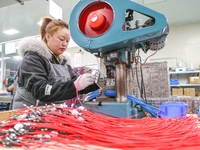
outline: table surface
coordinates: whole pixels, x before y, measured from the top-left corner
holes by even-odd
[[[1,96],[0,94],[0,102],[11,102],[13,98],[13,96]]]

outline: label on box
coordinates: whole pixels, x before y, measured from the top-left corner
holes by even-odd
[[[191,79],[189,80],[194,81],[196,79],[197,80],[200,78],[198,77],[191,77]]]

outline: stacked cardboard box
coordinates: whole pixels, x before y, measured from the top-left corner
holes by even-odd
[[[195,88],[184,88],[184,95],[186,96],[190,96],[195,97]]]
[[[189,83],[192,84],[200,84],[200,73],[199,76],[190,76],[189,79]]]
[[[182,96],[182,95],[195,97],[195,88],[172,88],[172,95],[175,96]]]
[[[183,95],[183,88],[172,88],[172,95],[176,96],[180,96]]]

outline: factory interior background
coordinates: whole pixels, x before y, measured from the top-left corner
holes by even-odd
[[[86,149],[90,150],[99,149],[120,150],[124,149],[149,150],[155,149],[164,150],[195,150],[200,149],[200,61],[200,0],[95,0],[0,0],[0,149],[3,150],[23,150],[27,149],[31,150],[54,149]],[[94,85],[99,89],[87,94],[78,94],[78,88],[76,82],[79,78],[75,82],[67,81],[62,82],[46,80],[49,76],[44,79],[42,83],[47,82],[42,88],[37,88],[36,94],[41,93],[43,99],[38,100],[27,92],[26,86],[20,88],[30,97],[24,98],[19,94],[20,99],[26,99],[17,105],[27,108],[11,110],[13,94],[6,89],[13,83],[18,68],[23,59],[18,53],[18,47],[21,41],[27,37],[34,37],[41,41],[40,34],[41,18],[46,17],[50,17],[54,19],[61,19],[69,23],[70,20],[77,21],[75,17],[70,19],[71,13],[74,16],[86,11],[74,11],[75,6],[87,4],[88,8],[97,4],[102,4],[105,8],[104,1],[110,1],[114,9],[115,4],[119,2],[127,6],[131,2],[135,2],[140,4],[144,10],[149,8],[165,15],[167,19],[167,24],[164,18],[159,25],[164,22],[163,28],[156,32],[151,32],[144,36],[137,35],[136,38],[144,40],[140,44],[148,47],[158,33],[159,36],[157,45],[162,45],[164,43],[162,38],[168,22],[169,28],[169,33],[167,37],[165,47],[159,50],[148,50],[145,54],[141,48],[133,54],[129,51],[130,45],[134,48],[138,46],[132,45],[135,39],[119,41],[122,43],[108,43],[117,37],[103,40],[111,45],[105,48],[113,48],[104,53],[104,60],[95,56],[75,43],[74,41],[81,41],[79,37],[84,37],[84,44],[93,41],[101,43],[102,35],[110,34],[109,30],[91,40],[79,30],[78,23],[68,28],[77,28],[79,35],[76,40],[71,39],[68,47],[65,53],[71,54],[71,65],[75,74],[80,75],[83,68],[91,68],[95,70],[99,70],[99,81],[105,85],[99,87],[95,85],[93,80],[89,85]],[[132,29],[140,30],[141,28],[150,27],[146,23],[148,17],[136,13],[134,18],[143,25]],[[61,99],[72,94],[68,89],[73,90],[77,97],[65,100]],[[27,106],[23,103],[28,100],[33,102],[35,106]],[[123,25],[120,31],[129,23],[126,19],[125,23],[119,16]],[[121,56],[125,56],[127,64],[122,61],[125,65],[121,64]],[[55,99],[50,97],[56,93],[55,91],[59,91]],[[137,26],[137,22],[131,22],[130,26]],[[113,13],[114,14],[121,9],[119,4],[118,7]],[[113,55],[112,51],[119,52],[119,47],[122,52]],[[129,12],[124,12],[124,18],[131,19],[126,16]],[[102,46],[97,48],[99,51],[106,47]],[[64,103],[57,105],[58,99]],[[49,94],[53,88],[55,93]],[[59,88],[55,88],[55,84],[59,85]],[[47,101],[49,105],[43,106]],[[112,25],[112,30],[117,31]],[[16,103],[21,102],[15,99]],[[107,12],[107,10],[103,8],[103,11]],[[90,74],[90,78],[95,77]],[[128,41],[131,44],[127,46]],[[49,92],[45,93],[47,88]],[[52,103],[48,101],[53,99]],[[68,83],[71,84],[69,89]],[[41,91],[45,88],[45,92]],[[43,102],[41,106],[39,102]],[[63,89],[67,91],[62,92]]]
[[[49,16],[53,18],[60,17],[63,21],[69,22],[70,15],[73,8],[79,0],[25,0],[20,5],[20,1],[10,0],[0,0],[0,47],[1,67],[0,90],[4,91],[6,90],[5,79],[11,75],[13,76],[16,72],[19,65],[22,59],[17,52],[17,48],[22,38],[30,36],[34,36],[39,38],[39,29],[40,27],[39,22],[42,17]],[[148,59],[147,62],[158,62],[163,61],[167,62],[168,69],[174,70],[179,69],[183,69],[192,71],[200,69],[199,53],[200,45],[200,12],[199,8],[200,4],[200,0],[133,0],[136,2],[150,8],[163,14],[167,17],[170,30],[167,40],[166,46]],[[72,58],[71,65],[74,67],[82,66],[87,65],[85,66],[99,67],[101,62],[99,58],[97,58],[92,54],[84,50],[71,40],[69,46],[66,52],[70,54]],[[172,79],[175,79],[179,78],[179,82],[188,84],[188,74],[180,76],[173,76]],[[140,54],[143,61],[155,52],[153,51],[149,51],[145,54],[142,50]],[[18,33],[11,35],[5,34],[4,30],[14,29],[18,30]],[[196,89],[195,96],[200,92],[199,89],[200,85],[192,87]],[[51,7],[59,10],[55,12],[51,11]],[[171,76],[169,75],[169,81]]]

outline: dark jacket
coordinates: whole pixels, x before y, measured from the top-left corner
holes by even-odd
[[[66,55],[60,55],[60,64],[57,60],[53,53],[48,48],[44,42],[33,38],[27,38],[20,43],[19,50],[20,55],[24,57],[20,66],[18,70],[18,88],[14,97],[13,104],[13,109],[24,108],[23,104],[29,105],[35,105],[38,98],[40,101],[39,105],[50,104],[59,101],[70,99],[76,97],[76,89],[74,85],[74,81],[78,78],[73,72],[71,66],[68,64],[69,60]],[[99,88],[96,84],[92,84],[81,91],[79,91],[79,94],[87,93],[95,90]]]

